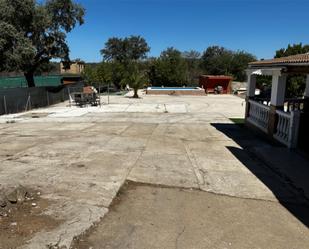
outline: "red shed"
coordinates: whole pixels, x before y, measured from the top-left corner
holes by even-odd
[[[199,85],[205,89],[206,93],[215,93],[216,91],[216,89],[222,89],[222,92],[220,93],[226,94],[230,94],[231,92],[231,83],[233,78],[229,76],[219,75],[221,76],[209,75],[201,75],[199,78]]]

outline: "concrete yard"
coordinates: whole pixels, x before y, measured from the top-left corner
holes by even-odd
[[[276,248],[307,248],[309,239],[304,237],[306,235],[305,230],[300,223],[289,214],[287,210],[272,202],[263,202],[255,200],[226,197],[196,190],[160,187],[156,186],[136,184],[129,183],[122,191],[114,205],[110,209],[109,214],[94,229],[74,243],[73,248],[83,249],[96,248],[104,249],[109,248],[152,248],[156,249],[167,248],[210,248],[214,249],[225,248],[265,248],[269,249]]]
[[[19,185],[40,192],[40,199],[35,213],[36,217],[46,217],[49,223],[45,227],[40,223],[33,233],[10,233],[10,229],[0,231],[0,248],[26,248],[32,249],[53,248],[132,248],[136,249],[155,248],[309,248],[309,216],[308,200],[302,191],[253,155],[252,147],[269,148],[273,146],[253,135],[241,126],[236,125],[228,118],[239,118],[244,116],[244,100],[231,95],[195,96],[143,96],[139,100],[121,96],[112,96],[109,105],[104,104],[100,107],[68,107],[66,103],[19,114],[0,116],[0,190],[5,190]],[[7,218],[0,215],[0,227]],[[23,226],[21,218],[14,226]],[[16,243],[14,247],[14,240],[26,241],[22,244]]]

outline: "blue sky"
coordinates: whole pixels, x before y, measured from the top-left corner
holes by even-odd
[[[309,0],[303,0],[172,0],[76,0],[86,8],[85,24],[75,29],[67,36],[71,51],[71,59],[80,58],[88,62],[101,61],[100,49],[104,47],[104,43],[111,37],[123,37],[131,35],[141,35],[146,39],[151,49],[150,56],[158,56],[162,50],[172,46],[182,51],[193,49],[201,52],[211,45],[219,45],[235,50],[244,50],[254,54],[259,58],[269,58],[274,56],[275,50],[286,46],[290,43],[309,43]]]

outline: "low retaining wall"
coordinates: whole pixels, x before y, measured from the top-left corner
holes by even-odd
[[[155,95],[190,95],[201,96],[206,95],[205,90],[201,89],[201,90],[198,89],[194,90],[163,90],[149,89],[151,90],[146,90],[146,94]]]
[[[45,87],[23,88],[8,88],[0,89],[0,115],[16,113],[35,108],[44,107],[62,102],[69,99],[69,88],[73,87],[75,88],[81,88],[83,84],[74,84],[69,87],[65,86],[53,87]]]

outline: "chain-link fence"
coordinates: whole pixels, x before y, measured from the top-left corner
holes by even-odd
[[[63,85],[56,87],[45,87],[23,88],[6,88],[0,89],[0,115],[16,113],[29,110],[35,108],[44,107],[62,102],[68,100],[70,96],[70,89],[74,88],[75,91],[82,91],[83,84],[79,83],[78,84],[70,85],[70,87]]]

